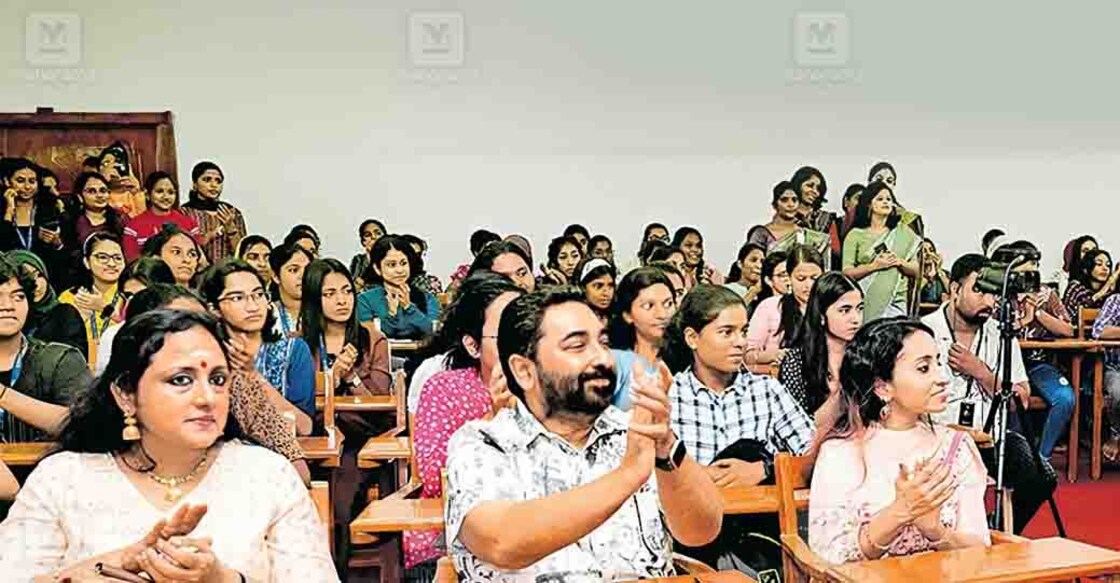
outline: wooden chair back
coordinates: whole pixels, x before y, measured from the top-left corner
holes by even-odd
[[[807,456],[794,456],[780,452],[775,459],[775,475],[778,492],[778,509],[783,558],[783,570],[785,574],[785,581],[827,581],[828,564],[811,550],[798,532],[796,493],[808,489],[813,465],[813,460]]]
[[[1092,328],[1099,315],[1100,309],[1095,309],[1083,308],[1079,311],[1078,318],[1078,326],[1077,328],[1078,336],[1083,339],[1091,339]]]

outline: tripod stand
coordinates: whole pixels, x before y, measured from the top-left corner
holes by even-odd
[[[1014,316],[1015,312],[1005,284],[999,306],[1000,347],[999,354],[999,373],[1000,385],[993,395],[992,407],[985,425],[985,431],[990,431],[994,428],[993,436],[996,440],[995,458],[996,472],[996,502],[992,528],[998,528],[1002,524],[1004,500],[1008,494],[1005,484],[1006,449],[1008,434],[1008,421],[1012,400],[1014,396],[1012,379],[1012,341],[1016,336]],[[1018,418],[1031,452],[1031,457],[1038,471],[1045,472],[1044,464],[1035,441],[1036,438],[1028,416],[1020,414]],[[1066,531],[1052,491],[1047,494],[1047,500],[1060,536],[1066,538]],[[1012,262],[1007,269],[1009,273],[1016,262]]]

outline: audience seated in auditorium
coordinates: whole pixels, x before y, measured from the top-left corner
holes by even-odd
[[[224,200],[220,200],[224,187],[224,174],[217,164],[207,161],[196,163],[191,173],[192,183],[188,202],[182,206],[183,212],[194,219],[198,223],[200,232],[199,242],[208,261],[213,264],[223,259],[233,256],[239,245],[240,241],[247,233],[245,221],[240,210]]]
[[[177,311],[154,311],[129,322],[119,335],[117,348],[105,374],[82,395],[60,438],[61,451],[44,459],[33,472],[0,530],[0,572],[13,579],[58,575],[60,579],[91,579],[97,563],[135,573],[156,573],[157,579],[338,581],[327,547],[326,533],[303,483],[283,458],[267,450],[241,442],[238,424],[228,422],[230,368],[220,345],[218,324],[205,314]]]
[[[274,276],[270,263],[270,258],[273,248],[271,242],[266,238],[260,235],[253,234],[242,238],[235,257],[244,261],[254,268],[263,279],[270,282],[274,281]]]
[[[61,223],[61,234],[64,259],[59,262],[65,264],[65,271],[59,273],[60,280],[53,283],[60,289],[65,289],[81,283],[83,268],[85,245],[91,235],[101,233],[113,236],[119,242],[123,236],[124,219],[108,206],[108,183],[100,174],[82,174],[75,179],[74,188],[82,204],[75,215],[64,217]]]
[[[737,260],[731,267],[728,273],[727,281],[724,285],[741,296],[747,305],[751,306],[756,298],[761,294],[763,288],[762,265],[766,255],[765,249],[757,244],[748,242],[741,246],[737,255]]]
[[[1100,249],[1087,251],[1078,263],[1075,272],[1071,273],[1069,284],[1063,297],[1063,302],[1069,314],[1074,317],[1083,309],[1100,309],[1107,297],[1113,293],[1120,278],[1120,270],[1114,269],[1111,256],[1107,251]]]
[[[113,339],[127,315],[127,310],[132,298],[139,292],[156,283],[174,285],[174,278],[170,269],[162,259],[155,257],[143,257],[128,264],[122,272],[120,278],[120,294],[122,298],[122,306],[118,311],[116,320],[102,331],[99,343],[96,352],[96,360],[93,367],[95,374],[100,374],[107,365],[111,355]]]
[[[920,241],[912,229],[899,224],[900,218],[892,191],[882,182],[870,183],[861,195],[852,228],[845,237],[843,248],[843,270],[845,274],[859,282],[865,293],[866,316],[869,321],[879,318],[907,314],[907,302],[910,279],[919,276],[917,257]]]
[[[1109,427],[1106,441],[1102,448],[1102,456],[1109,462],[1114,464],[1120,460],[1120,349],[1110,348],[1105,350],[1104,390],[1107,397],[1105,418]],[[1091,331],[1091,337],[1100,340],[1120,340],[1120,295],[1114,291],[1103,304]]]
[[[232,367],[246,373],[257,371],[283,398],[272,399],[282,413],[289,412],[296,416],[296,428],[299,435],[310,435],[315,414],[315,372],[310,350],[304,339],[297,336],[286,336],[275,333],[272,313],[269,309],[265,283],[251,266],[237,259],[226,259],[213,266],[204,274],[199,288],[210,312],[219,318],[228,335],[227,348]]]
[[[617,379],[617,389],[613,404],[623,410],[629,410],[631,406],[630,384],[635,363],[651,375],[656,373],[660,350],[670,321],[676,310],[676,300],[672,283],[666,272],[653,265],[632,270],[623,277],[618,286],[613,314],[608,328]]]
[[[576,269],[578,276],[572,283],[584,291],[586,301],[606,325],[610,316],[616,289],[617,272],[613,264],[604,259],[598,258],[585,259]]]
[[[34,280],[34,291],[30,302],[32,306],[24,328],[24,333],[27,337],[37,339],[43,342],[58,342],[75,348],[82,354],[88,354],[88,341],[83,320],[77,309],[72,305],[59,302],[55,291],[49,282],[47,268],[40,258],[30,251],[15,250],[7,252],[4,256],[14,263],[24,275]]]
[[[812,421],[782,385],[772,377],[755,374],[742,367],[747,324],[746,305],[735,293],[721,286],[700,285],[687,295],[675,316],[668,332],[664,352],[666,362],[676,374],[669,392],[671,421],[674,432],[704,468],[710,480],[720,488],[754,486],[773,478],[773,456],[779,452],[802,454],[808,449],[814,430]],[[726,518],[720,536],[716,543],[686,552],[707,563],[752,573],[780,566],[780,552],[747,536],[749,532],[763,531],[768,536],[777,536],[776,523],[771,516],[769,527],[760,525],[753,519]],[[699,546],[680,541],[687,546]]]
[[[473,232],[469,239],[469,246],[472,259],[469,263],[460,264],[450,276],[447,288],[447,292],[453,295],[461,283],[470,273],[472,264],[486,246],[492,243],[497,243],[502,240],[501,236],[487,229],[478,229]]]
[[[839,563],[907,555],[932,550],[947,550],[990,544],[984,501],[986,474],[976,447],[966,433],[929,424],[927,416],[946,407],[947,379],[938,363],[939,347],[928,327],[901,317],[872,321],[858,332],[848,347],[840,372],[841,382],[838,406],[813,445],[817,453],[809,505],[809,546],[828,562]]]
[[[321,245],[321,240],[317,231],[309,225],[301,224],[292,227],[281,243],[298,245],[314,258],[318,258]]]
[[[369,254],[375,242],[387,233],[384,224],[379,220],[370,218],[363,221],[359,227],[359,241],[363,251],[353,256],[350,263],[349,269],[359,287],[359,293],[367,289],[371,280],[370,273]]]
[[[831,243],[828,230],[818,231],[802,225],[799,214],[801,207],[800,198],[792,183],[783,181],[774,186],[771,206],[774,210],[774,216],[770,223],[753,227],[747,234],[747,242],[761,246],[767,254],[776,251],[788,251],[795,246],[803,245],[813,248],[825,261],[826,270],[831,264]],[[807,192],[811,190],[810,185],[803,185]]]
[[[498,329],[502,312],[509,303],[525,292],[504,277],[485,272],[470,276],[464,281],[454,302],[448,307],[440,333],[452,343],[447,358],[447,370],[437,373],[425,383],[415,418],[414,431],[414,447],[423,487],[421,494],[422,498],[439,499],[442,495],[442,474],[447,462],[447,445],[453,434],[468,421],[487,417],[497,410],[488,387],[504,382],[498,356]],[[405,532],[403,544],[407,569],[447,554],[439,531]]]
[[[638,370],[631,386],[636,397],[630,416],[609,405],[616,377],[602,326],[577,289],[561,288],[522,296],[508,304],[500,320],[498,344],[504,375],[517,404],[498,413],[492,420],[469,422],[453,436],[449,445],[446,538],[461,581],[486,581],[496,577],[560,578],[625,579],[672,575],[671,535],[683,544],[704,545],[718,534],[723,502],[714,484],[679,444],[669,427],[668,372],[663,366],[658,376],[650,377]]]
[[[1069,241],[1063,249],[1063,262],[1061,267],[1053,272],[1050,281],[1056,283],[1060,297],[1064,295],[1077,265],[1088,252],[1096,249],[1100,246],[1092,235],[1083,235]]]
[[[198,273],[202,256],[201,250],[194,239],[190,235],[175,224],[165,224],[162,228],[145,242],[142,249],[142,255],[146,257],[157,257],[163,260],[172,271],[176,284],[185,287],[192,287],[192,282]]]
[[[503,275],[527,292],[532,293],[536,287],[536,281],[532,274],[531,259],[521,247],[511,241],[504,240],[490,243],[483,247],[476,256],[468,271],[467,276],[473,275],[482,271],[488,271]]]
[[[703,235],[696,228],[685,226],[677,229],[673,236],[672,245],[680,250],[684,258],[684,265],[680,267],[687,280],[690,289],[701,283],[721,286],[724,282],[724,276],[712,265],[706,261]],[[658,257],[652,260],[660,260]]]
[[[277,334],[284,336],[293,336],[299,333],[302,293],[302,283],[305,270],[314,257],[302,247],[295,244],[281,244],[269,253],[270,270],[273,275],[271,286],[272,310],[275,316],[274,329]]]
[[[3,220],[0,224],[0,251],[19,250],[32,251],[50,265],[51,270],[62,268],[58,263],[63,245],[61,226],[64,216],[65,206],[54,203],[55,197],[40,180],[36,165],[29,160],[22,158],[0,160],[0,186],[4,191],[4,197],[0,202],[2,206]],[[57,177],[53,182],[57,189]]]
[[[949,380],[947,406],[931,415],[935,422],[946,425],[954,424],[991,433],[992,394],[997,388],[997,374],[1001,342],[998,322],[992,316],[998,299],[995,295],[981,292],[975,288],[979,270],[989,261],[982,255],[965,254],[954,263],[951,270],[950,299],[942,308],[924,317],[921,321],[931,329],[938,346],[943,373]],[[1018,341],[1011,339],[1011,375],[1014,397],[1008,417],[1007,460],[1005,466],[1005,481],[1013,490],[1012,501],[1015,533],[1021,532],[1056,485],[1056,477],[1046,458],[1036,459],[1022,432],[1018,411],[1029,407],[1030,386]],[[994,476],[994,456],[991,448],[980,452],[989,471]]]
[[[406,234],[399,236],[412,247],[415,264],[411,266],[413,273],[409,281],[411,286],[423,292],[434,296],[443,293],[443,286],[438,277],[433,274],[428,273],[424,262],[428,249],[427,242],[415,235]]]
[[[856,282],[839,272],[827,272],[814,283],[804,317],[787,343],[788,351],[780,363],[778,379],[804,410],[815,417],[817,427],[821,427],[821,420],[831,417],[834,399],[840,388],[840,368],[845,349],[863,323],[863,292]]]
[[[125,260],[119,238],[109,232],[95,232],[83,244],[83,270],[80,276],[81,284],[63,292],[59,297],[60,302],[75,306],[85,325],[88,351],[86,356],[87,362],[96,362],[96,350],[102,333],[113,321],[124,301],[119,289],[118,284],[125,265]]]
[[[56,434],[67,413],[67,409],[73,397],[89,383],[89,372],[84,357],[75,348],[59,343],[49,343],[25,336],[22,332],[31,308],[35,283],[12,261],[5,256],[0,258],[0,370],[0,442],[45,441]]]
[[[415,287],[412,283],[418,261],[413,249],[403,238],[393,235],[386,235],[376,242],[371,251],[373,286],[358,296],[358,319],[363,322],[378,319],[383,333],[390,339],[425,339],[431,337],[440,312],[440,304],[436,297]]]
[[[562,237],[569,238],[575,241],[578,245],[582,257],[588,256],[588,246],[590,238],[590,232],[586,227],[580,224],[571,224],[566,227],[562,234]]]
[[[919,301],[924,304],[939,305],[947,299],[949,286],[949,277],[944,268],[944,260],[931,239],[926,238],[922,240],[919,254],[921,277],[921,284]]]
[[[772,296],[759,303],[751,317],[747,337],[746,363],[751,364],[770,364],[779,362],[785,356],[784,340],[793,334],[799,324],[808,303],[813,284],[824,271],[822,258],[813,250],[807,247],[795,247],[790,251],[785,264],[790,282],[790,293],[779,296]]]
[[[126,256],[130,261],[139,257],[146,242],[159,233],[164,225],[170,223],[175,225],[196,242],[200,235],[197,221],[183,213],[180,208],[177,182],[173,176],[167,172],[157,171],[149,174],[145,181],[145,191],[148,203],[148,209],[127,221],[123,231],[123,244]]]
[[[539,285],[566,285],[576,277],[575,272],[576,268],[583,259],[583,254],[580,243],[575,238],[564,236],[553,239],[548,246],[548,263],[542,266],[542,274],[538,281]]]

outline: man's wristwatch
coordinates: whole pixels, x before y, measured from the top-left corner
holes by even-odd
[[[655,467],[662,471],[671,472],[678,468],[683,462],[687,452],[683,441],[676,437],[674,444],[670,449],[669,458],[655,458]]]

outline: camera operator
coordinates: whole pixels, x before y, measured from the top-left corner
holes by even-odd
[[[999,298],[994,294],[977,291],[976,286],[979,273],[989,262],[983,255],[967,254],[958,259],[951,268],[949,301],[939,310],[926,316],[922,321],[932,329],[940,350],[940,360],[950,381],[948,407],[933,420],[943,424],[956,424],[975,429],[983,429],[993,404],[993,395],[999,388],[1000,380],[996,374],[999,366],[1000,334],[998,321],[991,319]],[[1017,416],[1012,412],[1016,403],[1026,409],[1030,395],[1028,379],[1018,342],[1011,340],[1011,380],[1015,397],[1009,410],[1004,485],[1012,489],[1014,532],[1019,534],[1056,486],[1054,472],[1044,460],[1038,465],[1028,442],[1017,430],[1019,426]],[[981,456],[991,476],[996,476],[995,454],[993,448],[981,449]]]
[[[1039,454],[1049,460],[1056,444],[1072,417],[1074,408],[1075,390],[1060,370],[1051,363],[1045,350],[1034,349],[1023,352],[1026,370],[1032,388],[1049,406],[1046,419],[1039,442]],[[1075,333],[1069,314],[1055,291],[1048,286],[1042,286],[1036,291],[1017,294],[1015,305],[1020,338],[1036,340],[1073,337]],[[1038,274],[1040,252],[1031,242],[1021,240],[1001,247],[994,252],[994,257],[1012,259],[1018,255],[1029,259],[1014,268],[1014,272]]]

